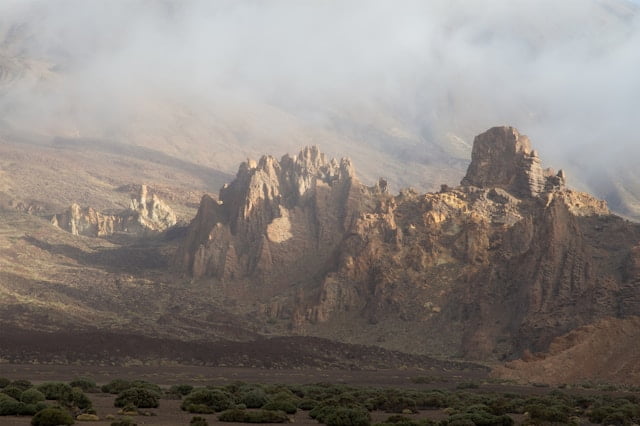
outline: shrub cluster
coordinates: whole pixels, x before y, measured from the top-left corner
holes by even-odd
[[[276,411],[260,409],[255,411],[238,408],[233,408],[221,412],[218,416],[218,420],[225,422],[256,423],[284,423],[289,422],[289,418],[286,413],[280,411]]]

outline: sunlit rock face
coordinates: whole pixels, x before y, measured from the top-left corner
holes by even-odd
[[[514,195],[522,197],[533,197],[557,189],[562,189],[565,185],[565,178],[563,170],[556,174],[550,169],[543,170],[541,163],[536,151],[531,149],[531,145],[527,136],[520,134],[515,128],[506,126],[493,128],[475,137],[472,152],[472,159],[461,185],[471,185],[483,188],[488,187],[498,187],[506,190]]]
[[[91,207],[83,208],[76,203],[72,204],[65,212],[54,215],[51,219],[51,223],[75,235],[79,235],[95,237],[106,237],[118,233],[132,234],[138,236],[164,231],[177,223],[176,215],[170,207],[154,193],[149,197],[147,185],[141,185],[139,194],[131,200],[129,209],[116,214],[106,214],[98,211]]]
[[[350,159],[330,160],[315,147],[306,147],[296,156],[285,155],[279,160],[265,155],[257,162],[249,160],[241,164],[234,181],[221,189],[218,203],[206,195],[203,199],[199,211],[191,226],[186,240],[178,255],[180,265],[196,277],[210,276],[225,279],[251,278],[279,289],[279,284],[299,281],[322,272],[342,240],[345,230],[350,228],[361,207],[362,201],[368,199],[370,191],[358,182]]]
[[[420,194],[410,188],[394,195],[388,193],[385,179],[370,188],[359,183],[349,160],[328,160],[315,148],[305,148],[296,156],[278,160],[268,156],[241,164],[235,180],[221,190],[218,202],[205,195],[176,258],[176,265],[193,279],[208,283],[217,293],[240,304],[258,321],[288,324],[277,332],[312,334],[408,351],[486,359],[515,357],[524,352],[544,349],[554,337],[601,317],[620,315],[624,305],[624,315],[639,314],[634,247],[640,239],[639,227],[610,214],[605,203],[586,194],[566,189],[564,174],[544,170],[528,139],[510,127],[496,127],[475,138],[471,166],[459,187],[443,186],[440,192]]]

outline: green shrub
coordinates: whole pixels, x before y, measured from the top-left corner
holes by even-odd
[[[72,381],[68,384],[73,388],[80,388],[84,392],[96,392],[98,389],[96,384],[93,380],[86,378],[77,378]]]
[[[0,394],[0,416],[17,415],[19,405],[19,401],[5,394]]]
[[[38,403],[31,404],[19,403],[17,415],[32,416],[38,412],[48,407],[46,403],[42,402],[36,402]]]
[[[20,400],[22,393],[26,390],[13,385],[9,385],[0,391],[1,394],[4,394],[16,400]]]
[[[489,426],[510,426],[514,424],[514,422],[512,418],[506,415],[498,416],[493,415],[485,411],[480,410],[478,411],[473,411],[462,413],[454,414],[439,423],[443,426],[449,426],[453,425],[458,426],[466,425]]]
[[[183,405],[182,409],[191,413],[198,414],[211,414],[215,412],[212,408],[205,404],[188,404],[185,408]]]
[[[289,418],[284,412],[278,411],[261,410],[251,411],[233,408],[221,412],[218,416],[218,420],[225,422],[257,423],[282,423],[289,422]]]
[[[194,388],[193,386],[186,384],[181,384],[179,385],[173,385],[169,390],[169,392],[185,396],[192,392]]]
[[[198,416],[194,416],[190,421],[190,426],[208,426],[208,423],[206,419],[202,417]]]
[[[298,409],[302,410],[309,411],[315,408],[319,403],[318,401],[308,398],[303,398],[298,404]]]
[[[327,416],[325,424],[328,426],[369,426],[371,423],[371,417],[368,411],[363,409],[338,407],[331,413]]]
[[[295,403],[289,400],[275,400],[268,403],[261,407],[265,410],[278,411],[283,411],[288,414],[295,414],[297,411],[297,407]]]
[[[571,408],[564,405],[538,404],[534,404],[525,406],[525,411],[529,413],[531,419],[535,421],[543,421],[567,423],[569,416],[571,412]]]
[[[44,394],[36,389],[32,388],[24,391],[21,395],[20,400],[27,404],[35,404],[43,401],[46,399]]]
[[[81,410],[85,410],[92,407],[92,402],[83,392],[81,388],[73,388],[67,400],[63,402],[70,407],[76,407]]]
[[[11,381],[9,379],[2,377],[0,377],[0,389],[2,389],[10,385]]]
[[[404,416],[400,415],[392,415],[385,421],[381,423],[378,423],[374,426],[435,426],[439,423],[429,419],[424,419],[414,420]]]
[[[58,408],[45,408],[35,414],[31,421],[31,426],[49,426],[70,425],[74,424],[74,420],[70,413],[64,409]]]
[[[37,386],[36,389],[44,394],[47,400],[65,400],[69,399],[72,389],[69,385],[61,382],[47,382]]]
[[[23,391],[33,387],[33,385],[30,381],[22,379],[19,379],[12,382],[11,381],[11,385],[19,388]]]
[[[244,394],[241,399],[241,402],[246,405],[247,408],[260,408],[268,402],[267,394],[261,388],[256,388]]]
[[[115,400],[114,405],[117,407],[123,407],[128,404],[131,404],[138,408],[157,408],[159,405],[159,396],[154,392],[145,388],[133,387],[120,392]]]
[[[106,384],[101,387],[101,391],[105,393],[118,394],[123,391],[133,386],[132,382],[121,379],[115,379],[110,382]]]
[[[233,407],[234,401],[228,393],[217,389],[199,389],[195,390],[185,397],[181,406],[182,410],[188,410],[193,413],[189,408],[190,405],[206,405],[211,410],[217,412],[225,410]]]

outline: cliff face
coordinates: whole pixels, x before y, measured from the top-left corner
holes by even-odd
[[[469,171],[458,188],[445,187],[438,193],[418,194],[408,189],[395,196],[387,194],[385,181],[369,189],[358,182],[348,160],[328,161],[314,148],[306,148],[296,157],[285,156],[280,162],[264,156],[258,164],[242,163],[235,181],[221,190],[219,203],[205,196],[176,259],[179,266],[198,279],[208,280],[225,294],[255,300],[255,318],[269,318],[289,324],[285,332],[312,334],[418,352],[485,358],[512,358],[526,351],[544,350],[554,337],[604,316],[640,315],[637,249],[633,249],[640,237],[639,227],[610,214],[604,202],[565,188],[565,174],[543,169],[527,138],[511,127],[493,128],[475,139]]]
[[[321,276],[334,267],[333,258],[346,231],[351,228],[357,215],[371,198],[372,190],[364,187],[356,179],[353,167],[348,159],[328,161],[315,147],[307,147],[294,157],[286,155],[279,161],[269,156],[262,157],[259,162],[249,161],[241,164],[235,180],[221,189],[218,203],[206,195],[203,199],[197,215],[191,225],[186,239],[177,256],[181,267],[197,278],[207,276],[223,281],[244,280],[262,284],[258,290],[272,295],[294,283],[306,283]]]
[[[137,197],[132,198],[129,209],[117,214],[104,214],[90,207],[82,208],[76,203],[72,204],[64,213],[54,215],[51,219],[51,223],[75,235],[81,235],[95,237],[104,237],[119,233],[133,234],[138,236],[150,233],[163,231],[176,224],[177,220],[175,214],[171,208],[154,193],[149,198],[147,186],[143,184]]]

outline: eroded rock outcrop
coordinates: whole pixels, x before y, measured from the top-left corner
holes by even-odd
[[[521,134],[513,127],[495,127],[477,136],[474,140],[472,151],[472,160],[460,185],[471,185],[483,188],[500,187],[517,196],[524,197],[534,197],[546,192],[561,189],[565,186],[565,173],[561,170],[557,174],[551,169],[542,169],[541,162],[536,151],[532,150],[530,142],[527,136]]]
[[[482,358],[513,358],[526,351],[541,351],[557,336],[602,317],[640,314],[636,250],[640,228],[610,214],[604,202],[565,188],[565,174],[544,171],[527,138],[511,127],[493,128],[476,138],[470,168],[461,186],[423,195],[407,189],[394,196],[387,192],[384,180],[371,188],[358,183],[349,160],[329,161],[315,148],[306,148],[296,157],[285,156],[279,161],[267,156],[257,162],[242,163],[235,180],[220,191],[220,202],[205,196],[176,259],[179,266],[197,279],[207,281],[228,298],[244,304],[247,315],[273,320],[274,332],[312,334],[414,352]]]
[[[51,223],[55,226],[59,227],[75,235],[81,235],[95,237],[104,237],[119,233],[139,235],[163,231],[176,224],[177,220],[175,213],[167,204],[154,194],[149,197],[147,185],[141,185],[139,193],[137,197],[132,198],[129,209],[116,214],[108,214],[102,213],[90,207],[83,208],[76,203],[72,204],[65,212],[52,216]]]
[[[211,276],[221,280],[252,280],[263,283],[261,290],[274,294],[282,287],[294,282],[306,281],[318,274],[322,275],[329,264],[345,233],[351,226],[373,190],[365,187],[357,181],[353,167],[349,160],[329,160],[315,147],[307,147],[296,156],[285,155],[279,161],[270,156],[264,156],[258,162],[248,161],[241,164],[235,180],[221,189],[218,202],[205,195],[185,241],[177,256],[179,265],[195,277]]]

